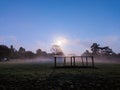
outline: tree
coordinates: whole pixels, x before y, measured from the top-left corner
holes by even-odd
[[[31,51],[26,51],[25,56],[27,58],[34,58],[35,56],[35,54]]]
[[[90,56],[92,54],[88,51],[90,50],[86,50],[82,55],[83,56]]]
[[[97,54],[102,55],[110,55],[115,54],[112,50],[112,49],[107,46],[105,47],[100,47],[99,44],[95,43],[93,43],[92,47],[91,45],[91,50],[94,55],[99,55]]]
[[[11,45],[10,50],[10,58],[14,59],[17,58],[18,58],[18,55],[19,57],[17,50],[12,46],[14,45]]]
[[[51,50],[51,52],[55,55],[64,55],[64,54],[60,46],[58,45],[52,45]]]
[[[22,47],[19,48],[19,53],[21,54],[25,53],[25,49]]]
[[[25,58],[25,52],[26,52],[24,48],[22,47],[20,47],[18,52],[19,58]]]
[[[41,49],[37,49],[36,51],[36,55],[39,56],[42,54],[42,50]]]
[[[91,47],[91,50],[93,54],[98,54],[99,52],[99,44],[95,43],[93,43]]]
[[[108,55],[110,55],[114,53],[112,50],[113,49],[111,49],[107,46],[108,47],[103,47],[101,51],[101,54]]]
[[[7,46],[3,45],[0,45],[0,60],[8,60],[10,55],[10,50]]]
[[[47,56],[47,52],[46,51],[42,51],[42,56]]]
[[[36,55],[39,56],[47,56],[47,52],[45,51],[40,50],[42,49],[37,49],[36,51]]]

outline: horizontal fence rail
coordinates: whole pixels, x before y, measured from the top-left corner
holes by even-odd
[[[54,67],[94,67],[94,57],[93,56],[54,56]],[[68,62],[68,61],[70,61]],[[68,64],[69,63],[69,64]]]

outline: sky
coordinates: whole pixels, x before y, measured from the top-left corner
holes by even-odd
[[[21,46],[25,48],[28,50],[36,51],[36,49],[40,48],[44,51],[50,52],[50,49],[52,45],[56,44],[60,45],[62,49],[65,54],[74,54],[79,55],[85,51],[86,49],[90,50],[90,46],[94,43],[98,43],[102,46],[108,46],[113,49],[113,51],[117,53],[120,52],[120,4],[120,0],[0,0],[0,44],[3,44],[8,46],[12,45],[17,49]]]

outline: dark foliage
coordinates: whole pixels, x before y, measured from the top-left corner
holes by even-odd
[[[93,43],[91,47],[92,54],[95,55],[111,55],[115,54],[112,50],[112,49],[107,46],[103,47],[100,47],[100,45],[96,43]]]
[[[10,50],[7,46],[3,45],[0,45],[0,60],[8,60],[10,55]]]
[[[31,51],[26,51],[25,54],[25,58],[34,58],[35,56],[35,54]]]

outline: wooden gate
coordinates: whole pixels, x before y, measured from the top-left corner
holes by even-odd
[[[94,68],[94,57],[93,56],[56,56],[54,57],[54,67],[84,67],[85,68],[85,67],[91,67]],[[58,62],[60,62],[61,64],[60,66]],[[68,63],[70,63],[68,64]],[[60,62],[61,61],[61,62]],[[69,62],[68,62],[69,61]]]

